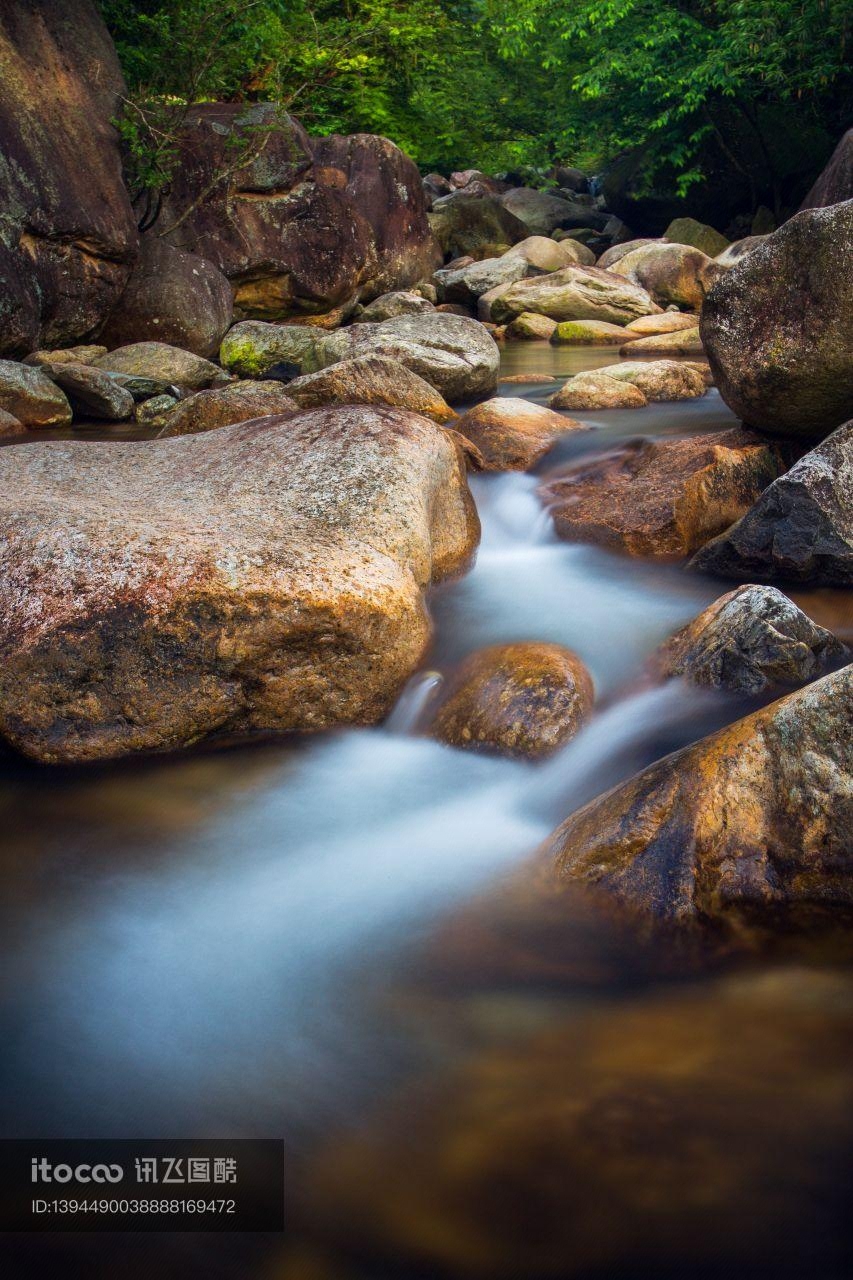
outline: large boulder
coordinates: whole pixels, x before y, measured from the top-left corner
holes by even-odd
[[[275,319],[302,312],[325,312],[351,299],[369,299],[390,290],[406,287],[431,273],[439,259],[427,220],[424,190],[415,164],[387,139],[366,135],[311,139],[300,125],[270,104],[202,104],[190,110],[179,146],[180,162],[157,227],[159,233],[177,247],[209,259],[234,284],[236,303],[246,316]]]
[[[842,137],[827,164],[806,196],[800,206],[801,210],[825,207],[853,199],[853,128],[850,128]]]
[[[462,417],[456,425],[460,434],[476,446],[485,470],[527,470],[546,454],[562,434],[584,428],[576,420],[522,398],[501,396],[478,403]]]
[[[126,288],[98,336],[111,348],[155,339],[206,357],[215,357],[233,318],[233,293],[230,283],[214,265],[196,255],[180,251],[155,235],[143,236],[139,257]]]
[[[607,377],[619,381],[628,382],[640,389],[648,401],[665,402],[701,397],[706,393],[708,384],[706,379],[697,367],[686,362],[669,359],[651,361],[639,360],[624,360],[617,364],[604,366],[592,372],[600,378]],[[638,343],[632,341],[627,349],[630,354],[637,350]]]
[[[837,586],[849,586],[853,581],[853,421],[840,428],[792,466],[790,470],[770,485],[742,519],[706,546],[691,560],[691,568],[736,580],[809,582]]]
[[[757,695],[774,686],[799,686],[824,674],[830,664],[836,663],[849,651],[833,634],[815,623],[782,592],[772,587],[749,584],[720,597],[690,623],[665,642],[653,659],[653,667],[663,678],[681,677],[696,685]]]
[[[82,761],[180,747],[216,731],[314,730],[337,724],[374,722],[383,716],[425,652],[430,630],[422,592],[432,582],[465,566],[477,541],[478,526],[458,446],[446,433],[420,416],[399,410],[344,406],[236,425],[199,435],[140,443],[45,442],[0,451],[0,731],[16,748],[41,761]]]
[[[646,290],[619,276],[594,267],[571,265],[556,272],[523,280],[507,286],[498,294],[485,295],[489,298],[489,318],[500,325],[525,312],[542,314],[557,321],[582,319],[601,320],[621,325],[640,316],[653,313],[659,309]]]
[[[853,666],[847,666],[709,737],[658,762],[574,814],[554,835],[544,855],[567,881],[590,888],[651,921],[689,926],[710,925],[736,933],[753,928],[853,924],[853,878],[850,859],[851,806],[853,802]]]
[[[644,288],[656,302],[663,306],[674,305],[697,312],[714,282],[722,273],[722,268],[700,250],[680,244],[655,242],[635,249],[610,265],[607,270],[626,277]]]
[[[809,438],[824,435],[853,416],[853,330],[848,320],[853,311],[853,199],[844,203],[799,213],[736,262],[717,282],[705,302],[700,325],[702,338],[719,391],[732,410],[749,425],[775,434]]]
[[[323,353],[330,335],[321,329],[309,325],[278,324],[264,321],[250,320],[237,323],[226,334],[220,347],[219,358],[224,369],[243,378],[262,378],[274,366],[282,364],[293,367],[294,376],[300,372],[312,372],[324,366]]]
[[[299,406],[288,394],[288,388],[276,381],[256,381],[252,380],[200,391],[179,402],[158,417],[161,437],[183,436],[218,429],[232,424],[275,415],[280,420],[283,416],[296,414]]]
[[[112,373],[153,380],[175,385],[185,390],[194,391],[229,382],[229,378],[223,370],[205,358],[169,344],[155,341],[133,343],[116,349],[93,361],[93,367]]]
[[[138,244],[136,221],[122,178],[118,139],[113,123],[124,87],[114,47],[93,0],[68,5],[61,0],[5,0],[0,9],[0,190],[3,194],[0,221],[0,354],[24,355],[38,346],[60,346],[90,335],[103,322],[125,287]]]
[[[609,216],[594,209],[590,198],[569,200],[533,188],[522,187],[511,189],[501,197],[504,208],[526,225],[530,235],[550,236],[557,228],[595,227],[603,228]]]
[[[685,557],[740,517],[784,468],[778,449],[748,432],[734,429],[679,439],[630,441],[605,455],[561,470],[547,479],[540,490],[560,536],[569,540],[587,542],[636,555],[662,558]]]
[[[463,192],[456,192],[434,201],[429,217],[430,227],[446,260],[469,255],[481,258],[483,246],[499,244],[513,245],[529,236],[528,226],[506,209],[497,197],[468,195]]]
[[[455,413],[435,388],[398,360],[378,353],[370,353],[336,362],[322,370],[299,377],[287,385],[287,393],[304,409],[337,403],[395,406],[413,411],[440,423],[447,423],[457,418]]]

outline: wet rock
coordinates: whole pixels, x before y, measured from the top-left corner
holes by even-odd
[[[729,247],[730,243],[723,235],[710,226],[690,217],[681,217],[672,221],[664,232],[663,240],[696,248],[709,257],[715,258]]]
[[[0,408],[0,439],[8,439],[26,435],[26,428],[16,417]]]
[[[320,371],[300,377],[287,385],[288,394],[304,409],[337,403],[376,405],[390,405],[420,413],[438,423],[447,423],[457,416],[435,388],[396,359],[380,354],[367,354],[338,362]]]
[[[147,341],[161,341],[205,357],[216,357],[221,341],[233,321],[233,294],[231,284],[214,265],[195,254],[181,252],[155,234],[143,237],[138,258],[125,290],[100,333],[102,340],[111,348]]]
[[[546,236],[531,236],[511,248],[506,256],[523,257],[531,266],[544,273],[559,270],[576,262],[582,265],[595,265],[595,255],[585,245],[571,239],[558,242]]]
[[[608,345],[623,344],[632,340],[632,335],[626,332],[625,327],[595,320],[575,320],[559,322],[550,339],[554,345]]]
[[[118,135],[112,122],[120,111],[120,96],[126,92],[114,47],[95,3],[82,0],[71,9],[65,0],[5,0],[0,9],[0,173],[3,213],[0,223],[0,355],[22,356],[38,347],[61,347],[92,334],[108,315],[126,284],[138,243],[136,220],[123,180]]]
[[[86,344],[67,348],[50,351],[46,350],[38,350],[31,353],[25,358],[24,363],[36,366],[66,363],[88,365],[94,360],[108,353],[108,347],[95,344]]]
[[[693,329],[698,326],[698,315],[691,313],[684,313],[676,311],[668,311],[655,315],[641,317],[629,323],[626,327],[640,338]]]
[[[379,322],[399,315],[424,313],[432,311],[432,303],[419,293],[408,291],[398,291],[381,295],[358,313],[359,321],[368,323]]]
[[[590,543],[635,555],[666,558],[687,556],[740,517],[785,467],[777,448],[746,431],[737,429],[677,439],[632,441],[601,457],[575,465],[548,478],[540,490],[560,537]]]
[[[223,370],[205,358],[164,343],[156,342],[139,342],[119,348],[96,360],[94,367],[110,372],[157,380],[192,391],[205,389],[209,386],[220,385],[230,380]]]
[[[184,436],[217,429],[233,424],[275,415],[279,418],[297,413],[299,406],[290,394],[290,387],[276,381],[257,381],[251,380],[199,392],[178,403],[165,414],[160,410],[157,414],[157,420],[162,426],[160,437]]]
[[[167,394],[160,394],[152,397],[137,404],[135,412],[135,420],[140,426],[149,427],[164,427],[167,423],[170,412],[181,402],[175,396]]]
[[[521,187],[510,190],[501,197],[504,208],[526,225],[529,235],[550,236],[556,229],[587,226],[604,226],[608,218],[591,207],[590,203],[576,200],[567,200],[532,188]]]
[[[514,255],[510,252],[502,257],[485,259],[459,269],[436,271],[434,278],[442,302],[454,302],[469,306],[475,306],[478,299],[489,291],[524,278],[531,273],[529,262],[521,255]]]
[[[701,355],[704,351],[700,336],[698,325],[693,327],[645,337],[638,336],[622,349],[622,354],[637,355],[655,354],[668,355]]]
[[[608,269],[631,280],[645,289],[657,303],[666,306],[670,304],[696,311],[700,309],[709,290],[723,270],[707,255],[698,250],[679,244],[656,242],[635,249],[610,265]]]
[[[847,654],[847,648],[830,632],[816,624],[783,593],[769,586],[745,585],[721,597],[666,642],[655,656],[653,667],[663,677],[682,677],[697,685],[758,695],[773,686],[798,686],[816,678]]]
[[[842,137],[824,169],[802,202],[801,210],[830,206],[853,199],[853,128],[850,128]]]
[[[513,319],[506,327],[506,337],[511,338],[529,340],[540,340],[549,341],[557,327],[557,322],[547,317],[533,313],[525,312]]]
[[[592,888],[651,921],[689,926],[710,924],[736,933],[755,928],[839,926],[853,922],[853,878],[850,873],[850,832],[853,813],[853,741],[850,730],[853,695],[853,666],[846,667],[648,768],[569,818],[552,838],[545,855],[566,880]]]
[[[320,729],[334,724],[375,722],[388,712],[401,686],[421,660],[430,634],[422,592],[429,583],[465,566],[477,541],[478,525],[458,447],[441,428],[408,411],[349,406],[302,413],[290,419],[244,423],[181,439],[104,443],[51,441],[0,451],[0,731],[17,749],[46,762],[89,760],[180,747],[212,733]]]
[[[708,386],[707,378],[691,363],[665,359],[652,361],[628,360],[596,370],[597,374],[632,383],[642,391],[647,400],[657,402],[674,401],[704,396]],[[637,349],[637,343],[631,343],[629,350],[633,354]]]
[[[262,378],[277,364],[284,362],[292,364],[296,372],[313,372],[322,366],[321,352],[326,344],[328,334],[311,326],[289,325],[251,320],[235,324],[228,332],[222,342],[219,355],[222,366],[230,372],[244,378]]]
[[[736,580],[808,582],[836,586],[853,584],[853,423],[847,423],[797,462],[767,489],[740,521],[705,547],[691,562],[690,568]]]
[[[503,206],[499,198],[492,196],[474,196],[458,192],[436,200],[429,215],[430,226],[444,256],[453,258],[469,255],[480,258],[483,245],[502,243],[511,245],[526,238],[529,234],[526,225]]]
[[[611,377],[596,370],[584,372],[568,379],[560,389],[549,400],[549,405],[556,409],[607,409],[642,408],[648,404],[648,399],[640,388],[628,382]]]
[[[72,419],[72,410],[64,393],[41,369],[11,361],[0,360],[0,409],[18,419],[24,426],[33,428],[69,425]]]
[[[526,470],[547,453],[559,436],[569,431],[583,429],[582,424],[570,418],[521,398],[503,396],[482,402],[466,413],[457,424],[458,431],[475,445],[483,458],[485,470]]]
[[[75,416],[79,418],[89,417],[109,421],[123,421],[133,416],[135,402],[132,394],[106,373],[99,369],[72,363],[48,364],[44,363],[39,367],[67,396]]]
[[[485,649],[470,655],[450,682],[429,724],[429,735],[456,747],[491,750],[514,757],[539,758],[549,755],[569,741],[589,716],[594,696],[592,680],[581,660],[571,651],[550,643],[515,643]]]
[[[497,323],[508,322],[524,312],[543,314],[558,321],[581,319],[599,320],[619,324],[656,311],[656,305],[645,290],[625,279],[595,267],[569,266],[560,271],[511,284],[497,297],[490,298],[490,318]]]
[[[709,295],[701,317],[701,334],[719,390],[727,404],[744,422],[773,434],[807,438],[821,436],[853,417],[853,332],[848,320],[853,311],[853,273],[848,269],[853,251],[853,204],[852,200],[824,209],[807,210],[796,215],[725,272]]]

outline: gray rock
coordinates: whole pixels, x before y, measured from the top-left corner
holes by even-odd
[[[500,325],[525,312],[542,314],[557,321],[583,319],[601,320],[619,325],[659,310],[647,291],[629,280],[594,267],[572,265],[552,273],[520,281],[503,287],[503,292],[490,291],[481,301],[487,300],[490,319]]]
[[[400,315],[426,313],[433,310],[432,303],[419,293],[412,291],[398,291],[382,295],[363,308],[357,316],[360,321],[369,323],[380,322]]]
[[[80,364],[61,363],[56,365],[44,364],[40,366],[43,372],[65,392],[76,417],[89,417],[110,421],[122,421],[132,417],[134,409],[134,398],[131,392],[101,370]]]
[[[526,225],[529,234],[549,236],[558,228],[587,227],[604,227],[607,221],[607,215],[597,212],[586,203],[578,200],[566,200],[532,188],[521,187],[511,190],[501,197],[504,208]]]
[[[202,357],[165,343],[150,341],[135,343],[121,347],[96,360],[93,366],[105,371],[155,379],[192,391],[201,390],[213,385],[220,385],[230,380],[219,367]]]
[[[482,295],[499,286],[511,283],[537,273],[521,255],[516,255],[511,251],[503,256],[485,259],[459,269],[446,269],[437,271],[433,276],[442,302],[456,302],[465,305],[475,304]]]
[[[68,425],[72,420],[72,409],[65,394],[41,369],[12,361],[0,360],[0,408],[17,419],[26,427],[46,427]]]

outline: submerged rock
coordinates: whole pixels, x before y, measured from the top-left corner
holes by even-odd
[[[477,651],[464,661],[451,681],[431,719],[428,729],[430,735],[456,747],[490,750],[515,757],[540,758],[552,753],[572,738],[590,714],[594,696],[592,679],[582,661],[573,652],[551,643],[513,643]]]
[[[526,470],[547,453],[561,434],[583,428],[582,423],[521,398],[500,396],[480,403],[466,413],[457,423],[457,430],[477,447],[486,470]]]
[[[27,427],[33,428],[68,425],[72,420],[72,409],[65,394],[41,369],[12,361],[0,360],[0,409],[11,415]]]
[[[733,523],[784,468],[779,450],[750,433],[735,429],[677,439],[633,441],[590,461],[584,461],[547,478],[540,491],[561,537],[595,544],[636,555],[667,558],[686,556]]]
[[[340,361],[322,370],[298,378],[287,385],[287,393],[304,409],[337,403],[396,406],[421,414],[441,424],[456,419],[455,413],[435,388],[399,361],[381,354],[368,354]]]
[[[157,421],[163,426],[159,433],[160,437],[173,437],[200,433],[263,417],[295,414],[300,406],[289,394],[289,388],[277,381],[246,381],[199,392],[178,403],[164,414],[160,409]]]
[[[710,292],[702,313],[701,334],[720,393],[731,409],[746,423],[776,435],[808,438],[821,437],[853,417],[853,276],[853,199],[829,208],[809,210],[797,214],[731,267]]]
[[[569,378],[559,390],[547,401],[553,409],[616,409],[645,407],[650,401],[639,387],[595,370],[590,370]]]
[[[853,583],[853,421],[840,428],[794,464],[786,474],[772,483],[740,521],[706,546],[692,559],[690,568],[739,580],[810,582],[842,587]]]
[[[459,448],[442,429],[407,411],[348,406],[231,426],[191,437],[134,443],[46,442],[0,451],[0,731],[18,750],[47,762],[91,760],[182,747],[211,733],[321,729],[335,724],[375,722],[388,712],[401,686],[422,658],[430,633],[422,592],[429,583],[464,567],[477,543],[478,527]]]
[[[557,272],[528,279],[506,286],[503,293],[490,299],[490,318],[498,323],[504,323],[525,312],[542,314],[558,321],[588,319],[620,324],[658,310],[655,304],[644,289],[609,272],[579,265],[566,267]]]
[[[114,350],[94,361],[94,367],[110,372],[158,380],[191,391],[201,390],[214,385],[220,385],[229,381],[227,374],[220,368],[205,358],[165,343],[149,341],[134,343]]]
[[[817,625],[783,593],[769,586],[745,585],[721,597],[666,642],[654,657],[654,669],[664,677],[683,677],[697,685],[757,695],[774,686],[798,686],[816,678],[847,653],[847,649],[832,633]]]

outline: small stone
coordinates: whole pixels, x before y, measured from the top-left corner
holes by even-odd
[[[212,385],[220,385],[229,381],[224,371],[205,358],[165,343],[146,341],[120,347],[95,361],[95,367],[105,371],[157,379],[192,391],[204,389]]]
[[[509,397],[497,397],[480,403],[466,413],[459,421],[456,429],[476,446],[484,461],[484,468],[489,471],[526,470],[547,453],[559,437],[568,432],[585,429],[582,424],[573,419],[521,398]]]

